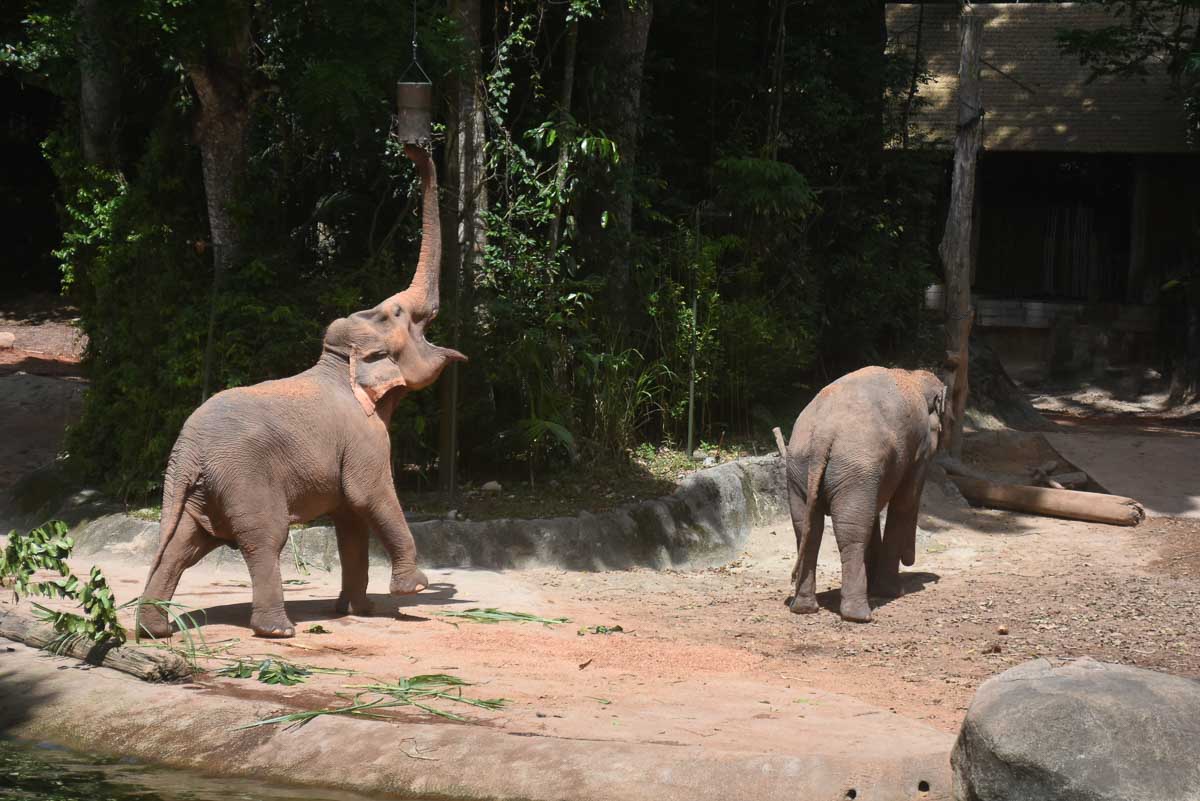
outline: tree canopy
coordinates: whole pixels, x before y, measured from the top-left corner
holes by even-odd
[[[457,420],[453,449],[466,473],[501,462],[539,470],[562,460],[620,458],[641,440],[684,442],[693,359],[699,437],[758,437],[792,417],[807,395],[839,373],[869,362],[912,360],[930,338],[921,316],[923,289],[933,280],[947,165],[910,128],[924,67],[913,53],[887,47],[882,1],[702,3],[695,0],[518,0],[506,3],[416,0],[418,59],[435,86],[436,149],[444,184],[443,305],[433,336],[472,357],[455,379],[456,400],[434,390],[406,400],[393,425],[397,469],[432,470],[448,447],[437,432]],[[179,427],[207,391],[288,375],[315,361],[323,327],[335,317],[372,305],[406,283],[415,264],[419,230],[414,175],[389,135],[397,80],[410,65],[414,5],[387,1],[274,3],[263,0],[29,0],[2,13],[0,61],[21,81],[60,100],[59,124],[42,146],[57,179],[64,240],[55,251],[64,286],[81,307],[91,382],[84,417],[70,434],[71,462],[127,494],[153,491]]]

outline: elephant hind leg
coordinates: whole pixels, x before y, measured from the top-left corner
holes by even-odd
[[[150,601],[171,601],[183,572],[197,563],[206,555],[221,544],[221,540],[209,534],[188,514],[184,512],[157,566],[152,572],[142,595],[142,603],[138,607],[135,637],[146,635],[152,638],[167,638],[171,636],[172,629],[169,617],[162,607],[144,603]]]
[[[371,616],[374,607],[367,597],[369,573],[369,529],[366,523],[351,512],[340,512],[334,515],[334,520],[342,574],[342,587],[334,609],[339,614],[352,614],[362,616]]]
[[[295,627],[286,614],[280,567],[280,555],[287,541],[288,533],[285,515],[264,515],[240,518],[235,527],[234,534],[250,573],[252,588],[251,628],[256,636],[271,638],[285,638],[295,636]]]
[[[811,522],[808,506],[793,488],[791,504],[791,513],[797,541],[797,558],[792,575],[794,583],[794,594],[786,603],[794,614],[809,614],[819,611],[815,591],[815,575],[818,555],[823,535],[824,525],[824,508],[812,509]],[[807,521],[810,529],[806,538],[803,534],[803,527]]]
[[[842,566],[842,577],[840,613],[844,620],[855,622],[871,622],[872,616],[868,595],[868,582],[866,570],[867,549],[878,532],[878,512],[875,504],[876,494],[874,487],[863,486],[856,492],[838,497],[831,505],[834,530],[839,548]]]

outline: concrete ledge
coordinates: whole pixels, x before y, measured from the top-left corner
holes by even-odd
[[[625,569],[636,566],[666,568],[706,558],[718,559],[729,554],[743,542],[752,526],[787,513],[784,474],[776,455],[737,460],[693,473],[669,496],[622,505],[610,511],[544,519],[503,519],[479,521],[434,520],[410,523],[423,566],[504,569],[550,565],[572,570]],[[119,554],[134,560],[149,560],[157,547],[158,523],[111,512],[81,523],[72,530],[80,557],[98,553]],[[336,541],[331,527],[316,526],[293,530],[292,538],[303,560],[328,570],[338,564]],[[242,560],[233,549],[220,548],[208,557],[208,561]],[[379,544],[372,539],[372,563],[387,564],[386,556]]]
[[[0,710],[0,733],[36,741],[48,740],[91,753],[129,757],[208,772],[290,783],[420,798],[642,801],[758,801],[855,798],[861,801],[941,800],[950,799],[949,736],[912,723],[901,735],[902,720],[884,718],[883,728],[897,724],[896,731],[869,732],[881,723],[864,721],[862,735],[871,744],[838,742],[811,724],[799,723],[795,738],[785,743],[748,742],[736,752],[667,741],[620,741],[603,737],[570,739],[483,725],[448,724],[409,719],[395,723],[341,718],[320,718],[298,730],[269,727],[237,731],[236,726],[282,711],[271,699],[232,698],[199,685],[149,687],[133,678],[98,667],[81,674],[66,662],[16,644],[10,652],[0,646],[0,688],[6,700]],[[430,758],[416,759],[405,755],[417,749]],[[877,742],[883,736],[891,743],[885,748]],[[923,781],[930,792],[917,791]]]

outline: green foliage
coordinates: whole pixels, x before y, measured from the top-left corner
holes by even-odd
[[[65,523],[55,520],[33,529],[24,535],[10,530],[7,544],[0,554],[0,585],[11,584],[15,598],[36,596],[74,601],[79,605],[83,614],[49,609],[39,604],[34,604],[40,618],[52,624],[53,628],[65,637],[82,637],[94,642],[109,640],[125,642],[126,634],[117,617],[117,608],[112,591],[99,568],[93,566],[86,581],[79,579],[71,570],[67,562],[74,545]],[[34,581],[34,575],[42,571],[58,573],[58,577]]]
[[[300,727],[318,717],[330,715],[343,715],[367,717],[382,717],[379,712],[386,709],[411,706],[439,717],[460,722],[468,722],[467,718],[439,707],[433,706],[434,702],[451,702],[488,710],[500,710],[508,701],[502,698],[476,699],[462,695],[463,687],[472,686],[470,682],[448,674],[431,674],[398,679],[395,684],[375,683],[370,685],[351,687],[360,690],[350,704],[340,707],[298,712],[261,720],[237,728],[244,729],[267,725],[288,724],[287,728]]]
[[[898,360],[921,337],[920,292],[932,277],[942,166],[907,129],[923,103],[909,81],[925,77],[910,53],[884,53],[871,3],[789,4],[779,83],[762,55],[775,52],[770,4],[740,13],[692,0],[655,5],[636,146],[623,144],[616,119],[625,92],[608,69],[613,6],[593,0],[514,0],[489,15],[478,54],[440,2],[418,0],[420,60],[436,84],[435,119],[441,119],[468,57],[482,63],[484,223],[488,239],[469,270],[445,277],[442,313],[429,339],[454,342],[472,361],[458,370],[463,461],[468,473],[500,465],[536,474],[568,463],[625,461],[640,441],[683,441],[690,385],[694,383],[701,437],[756,436],[794,415],[805,389],[866,362]],[[0,66],[37,76],[64,99],[63,126],[44,145],[61,185],[63,240],[56,252],[65,285],[81,308],[90,383],[83,417],[67,438],[70,465],[132,500],[156,492],[171,445],[199,398],[210,308],[215,303],[215,385],[224,388],[295,374],[317,358],[322,329],[331,319],[370,306],[407,284],[419,243],[415,175],[395,142],[389,140],[395,80],[409,65],[410,6],[382,0],[253,6],[253,61],[241,79],[251,97],[249,156],[233,208],[244,250],[214,299],[211,239],[196,129],[198,99],[187,67],[246,6],[175,0],[137,0],[114,33],[123,79],[120,158],[109,171],[85,165],[79,153],[77,19],[63,0],[33,0],[22,29],[0,48]],[[393,468],[426,477],[437,461],[438,393],[424,391],[403,402],[392,418]],[[611,238],[621,196],[632,210],[627,269],[641,304],[613,304]],[[571,108],[561,108],[564,41],[576,22],[579,45]],[[442,196],[445,241],[454,238],[449,190]],[[887,154],[883,142],[908,146]]]
[[[239,659],[215,671],[214,675],[229,678],[245,679],[253,677],[257,670],[257,680],[265,684],[272,685],[293,686],[303,682],[313,673],[309,668],[275,658],[266,658],[256,664]]]

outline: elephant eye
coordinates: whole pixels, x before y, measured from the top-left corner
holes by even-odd
[[[404,311],[403,307],[398,304],[395,308],[393,313],[395,317],[399,318],[403,315]]]
[[[369,362],[375,362],[388,357],[387,351],[383,350],[378,350],[365,354],[364,361]]]

